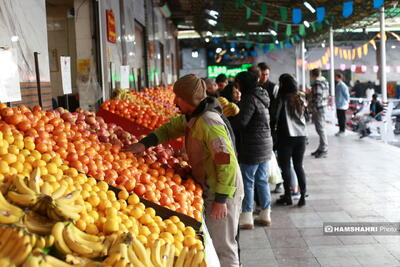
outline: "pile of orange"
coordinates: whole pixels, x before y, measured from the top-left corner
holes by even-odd
[[[40,153],[47,153],[53,156],[58,154],[71,167],[100,181],[105,180],[108,184],[125,189],[129,192],[134,192],[143,197],[158,204],[188,215],[200,220],[201,209],[203,204],[201,187],[190,178],[185,181],[172,169],[164,169],[160,162],[147,158],[136,157],[131,153],[122,152],[120,146],[100,142],[97,136],[89,131],[84,124],[77,124],[64,121],[56,111],[45,111],[38,107],[30,109],[22,105],[18,107],[10,108],[0,102],[0,130],[17,128],[25,137],[32,137],[36,148]]]

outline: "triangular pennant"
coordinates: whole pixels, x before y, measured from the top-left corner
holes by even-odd
[[[364,55],[367,55],[368,53],[368,43],[367,43],[363,45],[363,49]]]
[[[316,23],[314,22],[311,23],[312,29],[313,30],[311,31],[316,32]]]
[[[285,46],[286,44],[286,48],[291,48],[292,46],[292,44],[288,41],[286,41]]]
[[[324,66],[327,62],[327,58],[324,54],[324,56],[322,56],[322,64],[324,64]]]
[[[293,37],[291,38],[290,39],[291,44],[295,44],[295,38]]]
[[[269,50],[271,51],[275,50],[275,44],[269,44]]]
[[[306,35],[305,25],[301,24],[299,26],[299,35],[303,37]]]
[[[377,49],[375,39],[371,39],[373,40],[370,40],[370,44],[372,45],[375,50]]]
[[[267,14],[267,5],[264,1],[261,5],[261,14],[259,19],[259,23],[261,26],[264,22],[265,18]]]
[[[249,20],[251,16],[251,9],[248,7],[246,7],[246,20]]]
[[[350,61],[352,58],[352,50],[350,49],[347,50],[348,58]]]
[[[287,37],[291,36],[292,32],[292,27],[289,23],[286,28],[286,35]]]
[[[328,56],[328,59],[331,55],[331,50],[329,46],[326,53],[327,58]]]
[[[317,21],[318,23],[322,23],[324,21],[325,17],[325,7],[317,7],[316,9],[317,17]]]
[[[292,20],[294,24],[300,24],[302,21],[302,9],[298,8],[294,8],[292,11]]]
[[[343,50],[341,49],[339,49],[339,54],[340,58],[343,58],[344,54],[343,56]]]
[[[257,45],[258,49],[258,50],[262,50],[263,48],[263,44],[259,44]]]
[[[259,17],[259,22],[258,20],[259,25],[263,25],[264,23],[265,17],[261,15]]]
[[[382,7],[384,2],[384,0],[373,0],[373,7],[377,9]]]
[[[399,42],[400,40],[400,36],[397,34],[393,32],[388,32],[395,37]]]
[[[239,9],[240,8],[243,6],[244,2],[244,0],[236,0],[235,4],[235,8]]]
[[[343,10],[342,14],[344,18],[347,18],[351,16],[353,12],[353,1],[348,1],[343,3]]]
[[[278,22],[277,21],[273,21],[275,22],[273,23],[275,32],[278,32]]]
[[[352,49],[352,59],[353,61],[356,57],[356,49]]]
[[[362,47],[358,47],[357,50],[357,54],[358,58],[362,58]]]
[[[343,50],[343,58],[347,60],[348,58],[347,54],[347,50]]]
[[[287,8],[285,7],[280,7],[282,8],[278,8],[280,9],[280,13],[282,21],[287,21]]]
[[[338,56],[339,50],[339,48],[338,47],[334,47],[334,52],[335,56]]]

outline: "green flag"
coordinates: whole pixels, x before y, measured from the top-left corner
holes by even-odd
[[[282,21],[286,21],[287,19],[287,8],[285,7],[281,7],[280,9],[280,13]]]
[[[248,7],[246,7],[246,20],[249,20],[251,16],[251,9]]]
[[[299,35],[302,36],[302,37],[306,35],[305,27],[302,23],[300,26],[299,24]]]
[[[235,8],[237,8],[237,9],[242,7],[244,3],[244,0],[236,0],[235,3]]]
[[[259,18],[259,24],[262,25],[264,23],[265,17],[267,14],[267,5],[264,1],[261,5],[261,14]]]
[[[286,35],[287,37],[291,36],[292,32],[292,27],[289,23],[286,28]]]
[[[269,51],[273,51],[275,48],[275,44],[269,44]]]
[[[274,29],[277,33],[278,31],[278,22],[276,21],[274,21]]]
[[[311,24],[313,32],[316,32],[316,22],[312,22]]]

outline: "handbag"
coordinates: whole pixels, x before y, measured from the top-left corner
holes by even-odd
[[[270,175],[268,180],[269,184],[278,184],[283,182],[281,171],[278,165],[275,154],[273,152],[271,158],[269,165],[269,173]]]

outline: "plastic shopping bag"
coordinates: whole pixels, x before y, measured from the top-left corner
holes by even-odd
[[[271,184],[278,184],[283,182],[281,171],[278,165],[275,154],[273,152],[270,160],[269,169],[270,173],[269,180],[268,182]]]

